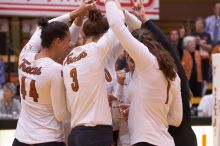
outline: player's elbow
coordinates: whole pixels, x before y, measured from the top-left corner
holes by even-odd
[[[171,120],[168,120],[169,125],[176,126],[174,127],[179,127],[182,121],[182,114],[179,114],[179,115],[171,117],[168,118]]]
[[[70,119],[70,114],[67,110],[66,112],[54,112],[55,118],[58,120],[56,121],[62,122],[66,120]]]
[[[64,121],[64,117],[60,114],[55,114],[55,117],[57,121],[62,122]]]
[[[178,127],[179,127],[182,121],[182,116],[180,117],[175,119],[175,122],[173,126]]]

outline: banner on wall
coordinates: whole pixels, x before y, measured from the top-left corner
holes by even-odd
[[[52,16],[50,17],[62,15],[64,13],[69,12],[73,10],[81,4],[83,0],[0,0],[0,15],[15,16],[15,15],[20,16]],[[159,0],[143,0],[143,4],[144,4],[146,10],[146,14],[148,14],[151,19],[155,19],[158,20],[159,18]],[[131,10],[133,6],[133,4],[131,0],[120,0],[122,7]],[[103,1],[102,0],[98,0],[97,5],[102,11],[104,14],[105,10]]]
[[[213,102],[213,112],[212,117],[213,135],[213,140],[214,146],[219,146],[220,144],[220,81],[220,53],[217,53],[212,55],[212,59],[213,77]]]

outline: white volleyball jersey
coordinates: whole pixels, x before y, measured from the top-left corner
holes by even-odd
[[[90,126],[101,125],[112,125],[112,120],[108,100],[107,95],[106,84],[104,71],[105,61],[109,48],[110,50],[114,46],[115,38],[112,31],[110,30],[102,36],[97,43],[93,42],[73,49],[64,61],[63,67],[64,81],[67,93],[67,104],[68,108],[71,113],[71,127],[73,128],[80,125]]]
[[[174,141],[172,137],[168,131],[168,125],[179,126],[182,120],[182,104],[180,86],[180,80],[177,74],[174,81],[170,82],[170,88],[169,93],[167,90],[168,82],[161,70],[159,68],[158,62],[155,56],[149,51],[148,47],[133,37],[132,35],[125,26],[121,15],[117,15],[121,12],[114,1],[107,1],[105,5],[106,7],[106,13],[109,24],[115,35],[123,47],[133,59],[135,63],[135,70],[130,83],[130,87],[127,89],[130,90],[131,103],[129,111],[129,117],[128,122],[129,126],[129,130],[131,138],[131,144],[133,145],[140,142],[147,142],[154,145],[161,146],[175,146]]]
[[[18,71],[19,75],[20,89],[21,103],[22,107],[16,130],[15,137],[21,142],[28,144],[33,144],[49,142],[55,141],[59,142],[64,141],[64,136],[62,120],[63,121],[70,118],[70,115],[67,109],[66,103],[65,88],[62,75],[62,66],[51,59],[46,57],[35,60],[35,55],[42,49],[40,36],[41,34],[41,29],[37,27],[37,29],[29,41],[23,49],[20,55],[19,60],[19,64]],[[69,19],[69,14],[65,14],[50,21],[56,21],[67,22]],[[78,32],[76,25],[72,25],[70,29],[70,33]]]

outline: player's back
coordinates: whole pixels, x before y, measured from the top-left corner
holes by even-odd
[[[78,47],[73,49],[67,57],[64,62],[63,73],[64,71],[64,81],[67,92],[67,104],[68,108],[71,113],[71,127],[74,128],[75,126],[84,125],[92,126],[99,125],[111,125],[112,122],[110,110],[108,103],[105,78],[104,69],[105,61],[104,63],[105,55],[98,51],[98,47],[96,43],[90,43],[83,46]]]
[[[22,108],[18,123],[15,137],[20,141],[29,144],[40,143],[52,141],[63,141],[63,130],[62,123],[57,121],[54,114],[52,104],[51,87],[52,81],[51,83],[52,74],[59,72],[60,76],[61,72],[62,66],[58,64],[50,58],[42,58],[35,60],[36,53],[31,52],[31,46],[27,45],[20,55],[19,62],[19,71],[20,91]]]

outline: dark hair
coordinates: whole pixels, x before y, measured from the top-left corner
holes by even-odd
[[[48,23],[47,19],[43,18],[38,21],[38,25],[40,26],[42,30],[41,34],[41,38],[42,42],[41,43],[42,47],[47,48],[49,47],[54,39],[57,38],[63,39],[67,34],[67,33],[69,30],[68,26],[64,23],[56,21],[49,23]]]
[[[116,61],[115,65],[115,69],[116,71],[120,70],[125,69],[127,70],[128,66],[126,61],[126,57],[123,55],[125,54],[121,55],[120,55]]]
[[[101,11],[95,8],[90,10],[89,11],[88,18],[85,22],[83,26],[83,31],[86,37],[93,36],[97,36],[104,33],[109,29],[109,25],[106,17],[104,17],[101,13]]]
[[[202,21],[204,28],[206,27],[206,23],[204,19],[201,17],[199,17],[195,19],[195,23],[194,23],[195,25],[197,21]]]
[[[169,53],[164,48],[159,42],[155,41],[154,37],[152,34],[152,33],[145,29],[139,29],[132,32],[132,35],[146,46],[147,46],[149,50],[157,59],[160,70],[162,71],[167,79],[172,81],[176,78],[176,74],[175,69],[176,71],[176,66],[174,62],[174,60]]]

